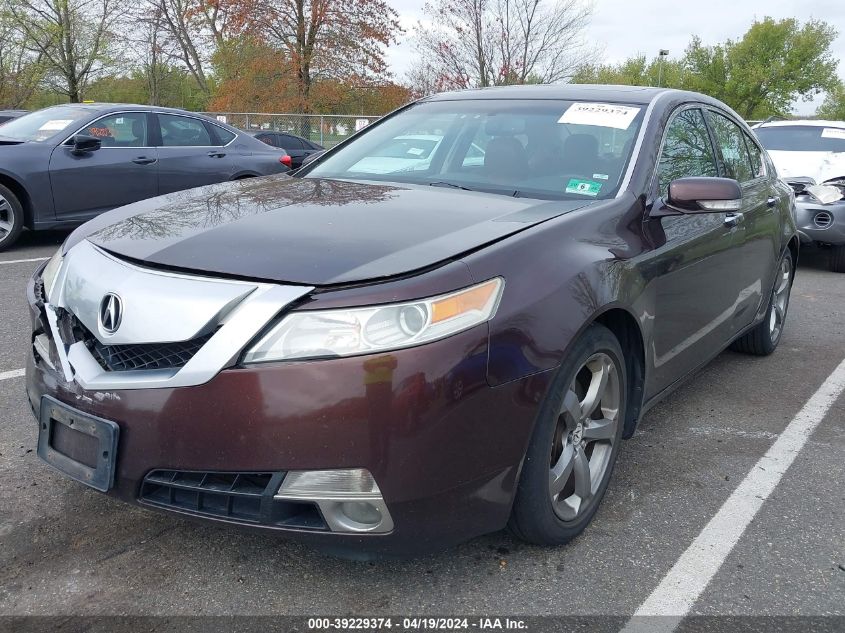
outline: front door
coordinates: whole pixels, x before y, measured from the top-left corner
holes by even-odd
[[[739,215],[741,230],[737,235],[742,239],[737,251],[738,263],[734,272],[742,281],[742,286],[754,289],[736,315],[736,328],[741,329],[751,324],[763,301],[768,299],[780,253],[775,237],[779,234],[778,226],[781,221],[776,207],[784,202],[773,186],[763,164],[760,147],[736,123],[721,113],[709,109],[707,115],[721,158],[723,176],[736,179],[741,185],[743,192],[743,206]]]
[[[76,155],[71,144],[58,145],[52,152],[49,164],[50,179],[57,220],[74,221],[85,220],[107,210],[157,195],[158,187],[157,151],[149,141],[148,115],[144,112],[127,112],[106,115],[85,126],[79,133],[101,139],[101,149]]]
[[[648,293],[654,307],[653,319],[647,325],[651,342],[647,351],[652,369],[645,397],[651,397],[708,360],[730,340],[734,331],[735,313],[753,289],[744,288],[736,273],[737,259],[738,228],[730,223],[727,213],[694,214],[657,217],[667,198],[669,182],[682,177],[718,177],[716,155],[701,108],[693,107],[675,113],[669,123],[657,170],[657,192],[644,228],[654,247],[644,271],[650,281]]]

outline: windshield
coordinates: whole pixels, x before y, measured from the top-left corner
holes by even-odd
[[[303,173],[304,177],[313,177],[423,184],[545,199],[578,198],[605,199],[615,195],[624,174],[643,115],[642,108],[636,105],[578,102],[558,100],[488,100],[424,101],[370,127]]]
[[[58,106],[37,111],[5,123],[0,130],[0,135],[18,140],[27,141],[43,142],[62,133],[69,133],[75,122],[85,119],[91,114],[89,109],[71,106]]]
[[[784,151],[845,152],[845,128],[814,126],[774,126],[759,128],[754,130],[760,141],[767,150]]]

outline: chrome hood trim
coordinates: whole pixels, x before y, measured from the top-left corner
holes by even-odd
[[[313,287],[248,282],[172,273],[137,266],[116,258],[87,241],[82,241],[67,252],[55,282],[50,289],[46,308],[49,319],[58,307],[70,311],[104,345],[117,345],[162,343],[185,341],[216,330],[215,334],[183,367],[174,369],[130,371],[105,371],[82,342],[64,345],[51,319],[51,328],[66,380],[74,380],[84,388],[98,390],[179,387],[203,384],[236,361],[244,347],[282,310],[292,302],[312,291]],[[105,330],[99,317],[101,302],[110,293],[120,296],[123,306],[123,317],[118,328],[112,334]]]

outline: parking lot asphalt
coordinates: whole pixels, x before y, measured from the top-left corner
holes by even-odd
[[[25,400],[21,376],[0,380],[0,614],[115,615],[277,614],[362,615],[397,614],[630,615],[635,612],[845,356],[845,275],[828,272],[824,253],[806,253],[799,264],[785,333],[777,353],[763,359],[725,352],[645,417],[636,435],[623,446],[610,489],[591,527],[569,546],[547,549],[524,544],[503,533],[489,535],[436,555],[408,560],[355,562],[330,558],[295,542],[201,524],[136,508],[107,498],[52,471],[34,455],[37,430]],[[689,612],[707,615],[845,615],[845,396],[839,395]],[[0,255],[0,376],[23,367],[29,336],[24,294],[25,283],[38,263],[17,260],[49,257],[64,237],[62,233],[26,234],[17,248]]]

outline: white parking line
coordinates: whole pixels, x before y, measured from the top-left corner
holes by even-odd
[[[22,259],[14,260],[10,260],[0,261],[0,265],[10,264],[14,264],[32,262],[38,262],[47,260],[50,257],[42,257],[38,258]]]
[[[0,381],[13,378],[20,377],[24,375],[25,371],[24,369],[13,370],[4,372],[0,372]]]
[[[770,495],[818,425],[845,389],[845,360],[843,360],[792,420],[767,452],[756,464],[655,589],[642,604],[623,629],[623,633],[644,632],[671,633],[688,613],[723,563],[769,495]],[[665,616],[658,618],[649,618],[640,616]]]

